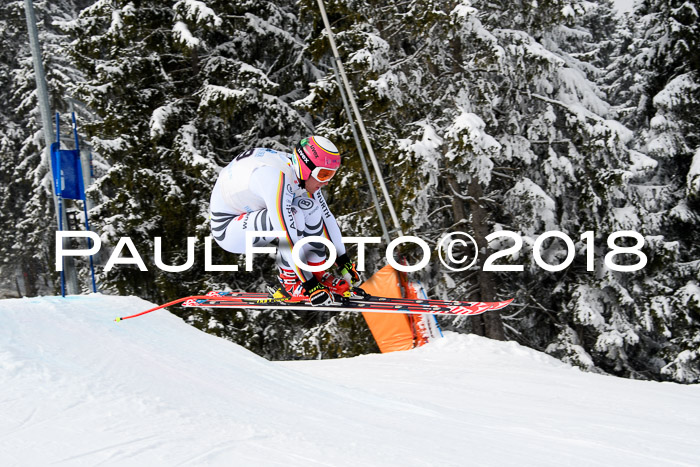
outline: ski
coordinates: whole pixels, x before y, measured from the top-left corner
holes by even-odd
[[[399,298],[394,298],[374,296],[366,294],[359,289],[360,293],[350,296],[349,300],[353,301],[374,302],[394,305],[399,304],[429,306],[460,306],[469,307],[482,302],[451,300],[423,299]],[[229,298],[235,300],[250,302],[251,301],[261,301],[261,303],[267,303],[292,302],[295,300],[283,300],[270,298],[270,295],[266,293],[234,292],[225,292],[211,291],[206,294],[207,297]],[[486,302],[489,303],[502,303],[500,302]]]
[[[321,307],[314,307],[306,300],[275,300],[264,294],[257,295],[237,293],[231,294],[223,294],[215,292],[211,293],[205,298],[194,298],[184,301],[182,307],[235,308],[260,309],[280,309],[300,311],[317,311],[326,310],[340,312],[368,312],[414,314],[467,315],[477,315],[488,311],[502,309],[511,303],[513,299],[499,302],[454,302],[434,301],[435,303],[425,303],[433,301],[405,299],[385,299],[381,297],[372,297],[362,300],[345,299],[334,304]]]
[[[359,296],[351,298],[344,298],[333,305],[314,307],[307,300],[271,299],[269,295],[264,293],[224,292],[210,292],[205,295],[184,297],[133,315],[115,318],[117,322],[141,316],[163,308],[180,304],[185,307],[231,308],[254,309],[282,309],[302,311],[317,311],[326,310],[340,312],[365,312],[423,314],[433,314],[463,316],[477,315],[488,311],[502,309],[511,303],[513,299],[496,302],[476,302],[406,299],[364,296]]]

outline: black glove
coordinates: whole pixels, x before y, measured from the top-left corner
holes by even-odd
[[[335,303],[333,296],[329,289],[318,281],[314,276],[313,278],[303,283],[303,286],[309,298],[309,301],[312,306],[327,306]]]
[[[362,283],[362,279],[356,268],[355,264],[350,260],[346,253],[339,257],[336,263],[340,270],[340,274],[343,278],[346,281],[354,287],[358,286]]]

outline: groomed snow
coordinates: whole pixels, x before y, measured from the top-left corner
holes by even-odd
[[[145,465],[325,466],[606,465],[697,465],[700,457],[700,386],[636,381],[583,373],[545,355],[516,344],[448,333],[444,339],[414,351],[337,360],[270,363],[238,346],[196,330],[164,310],[116,324],[113,318],[149,309],[152,305],[138,298],[91,295],[64,298],[52,297],[0,301],[0,465]]]

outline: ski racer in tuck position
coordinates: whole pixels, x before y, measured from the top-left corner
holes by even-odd
[[[286,234],[280,241],[276,257],[280,283],[271,298],[307,298],[312,305],[319,306],[334,304],[333,294],[345,295],[353,285],[359,285],[361,279],[343,244],[340,229],[321,192],[321,188],[328,184],[340,166],[341,158],[337,147],[329,140],[320,136],[311,136],[298,143],[291,154],[264,148],[249,149],[239,155],[223,169],[217,180],[211,196],[210,207],[212,236],[224,250],[239,254],[245,253],[246,232],[253,231],[262,234],[253,239],[253,246],[259,247],[267,245],[277,237],[263,235],[267,231],[281,231]],[[327,272],[309,272],[298,267],[292,257],[292,247],[306,236],[323,236],[332,242],[338,254],[336,264],[343,278],[337,278]],[[326,259],[325,248],[320,242],[310,242],[300,248],[300,260],[311,266],[321,265]]]

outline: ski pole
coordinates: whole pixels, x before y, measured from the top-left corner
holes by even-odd
[[[196,296],[190,296],[178,299],[142,312],[132,315],[123,317],[119,317],[114,320],[117,322],[141,316],[163,308],[177,304],[189,300],[208,300],[213,298],[212,296],[204,295],[198,295]],[[227,296],[217,296],[216,299],[226,301],[241,301],[241,299],[237,297],[235,293]]]
[[[202,296],[191,296],[187,297],[184,297],[162,305],[153,308],[133,315],[122,317],[118,317],[114,320],[117,322],[141,316],[166,307],[174,305],[192,299],[196,300],[197,299],[209,299],[212,297]]]

